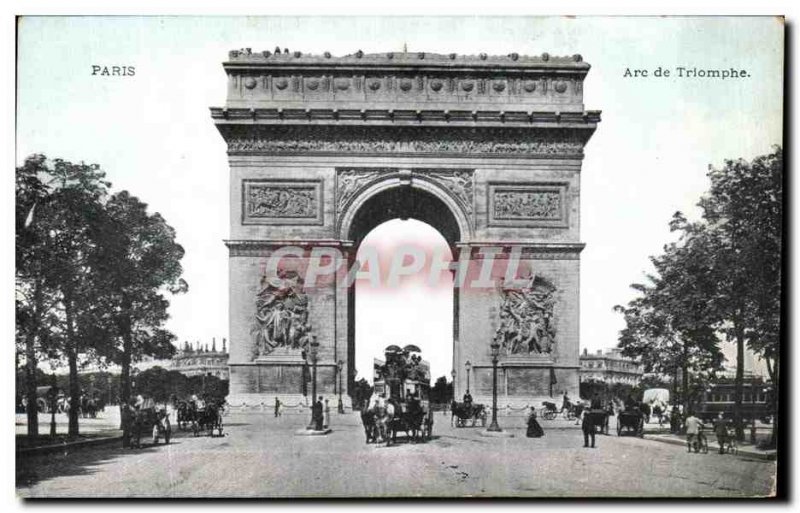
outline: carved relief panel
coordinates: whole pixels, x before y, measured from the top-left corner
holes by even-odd
[[[488,226],[562,227],[569,227],[567,198],[568,184],[564,183],[505,184],[500,183],[488,183]]]
[[[322,182],[318,180],[296,181],[270,180],[244,180],[242,184],[242,224],[322,224],[323,220],[322,189]]]
[[[495,333],[495,340],[500,343],[502,351],[509,356],[548,356],[553,352],[556,341],[554,310],[556,302],[556,288],[546,280],[538,276],[530,279],[528,285],[517,288],[501,288],[502,299],[498,315],[499,323]]]

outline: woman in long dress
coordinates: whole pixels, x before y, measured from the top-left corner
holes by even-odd
[[[544,432],[537,420],[537,416],[534,407],[531,407],[531,412],[528,418],[527,423],[527,429],[526,436],[536,438],[544,436]]]

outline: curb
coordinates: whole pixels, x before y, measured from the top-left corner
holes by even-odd
[[[739,449],[736,455],[749,457],[762,460],[773,461],[777,459],[777,450],[761,451],[754,451],[746,449]],[[675,445],[686,446],[685,440],[676,439],[674,438],[655,435],[648,436],[644,439]],[[718,452],[719,448],[718,443],[710,441],[708,442],[709,452]]]
[[[27,456],[47,454],[54,452],[65,451],[90,447],[99,446],[112,443],[121,443],[123,435],[117,435],[110,437],[104,437],[58,444],[54,444],[29,448],[16,449],[16,456]]]

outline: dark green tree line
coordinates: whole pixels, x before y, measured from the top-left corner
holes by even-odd
[[[744,439],[742,408],[745,346],[765,361],[772,384],[777,390],[780,374],[782,228],[783,216],[783,151],[778,146],[771,154],[757,157],[750,162],[741,159],[726,161],[723,167],[709,169],[710,189],[700,200],[701,219],[691,222],[680,212],[675,214],[670,224],[671,230],[679,235],[678,241],[665,246],[663,254],[652,259],[656,272],[645,285],[633,285],[640,295],[624,307],[614,307],[625,316],[626,327],[620,334],[620,345],[626,354],[641,357],[648,370],[675,376],[682,369],[684,397],[689,389],[690,374],[702,370],[714,371],[720,364],[716,339],[723,338],[736,344],[736,378],[734,414],[737,438]],[[773,401],[774,414],[777,419],[778,403]],[[776,439],[777,421],[773,433],[773,444]]]
[[[145,204],[125,191],[111,195],[103,172],[97,165],[75,164],[61,160],[49,161],[44,155],[33,155],[16,169],[16,321],[18,353],[25,362],[27,403],[35,404],[37,366],[43,361],[67,365],[70,377],[68,391],[72,404],[78,404],[81,391],[78,374],[80,364],[94,361],[102,364],[117,363],[123,366],[122,387],[123,400],[130,396],[129,364],[144,355],[169,356],[174,350],[170,342],[174,337],[163,328],[169,303],[165,294],[185,292],[186,284],[180,279],[183,250],[175,241],[175,232],[160,215],[147,213]],[[28,434],[36,437],[38,430],[35,408],[28,408]],[[70,408],[69,435],[78,435],[78,410]]]

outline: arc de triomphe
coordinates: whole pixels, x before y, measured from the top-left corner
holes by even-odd
[[[224,66],[229,81],[226,107],[211,109],[213,120],[227,144],[230,167],[229,289],[230,293],[230,404],[271,404],[276,396],[293,405],[307,388],[302,352],[314,339],[318,344],[318,392],[333,399],[341,383],[345,399],[353,384],[355,345],[355,291],[339,275],[325,283],[308,286],[297,269],[310,265],[352,264],[360,242],[373,227],[393,218],[418,218],[439,230],[454,250],[454,258],[474,263],[520,257],[524,286],[510,287],[496,271],[490,276],[496,287],[454,287],[454,322],[452,343],[457,398],[464,393],[467,381],[465,362],[471,361],[470,390],[477,402],[491,402],[492,386],[491,341],[502,344],[498,383],[499,404],[522,405],[566,392],[578,396],[579,332],[580,176],[584,147],[600,120],[600,112],[583,109],[583,84],[590,67],[580,56],[471,56],[412,53],[355,54],[342,57],[283,52],[254,53],[246,49],[231,52]],[[268,257],[286,246],[302,248],[277,274],[267,266]]]

